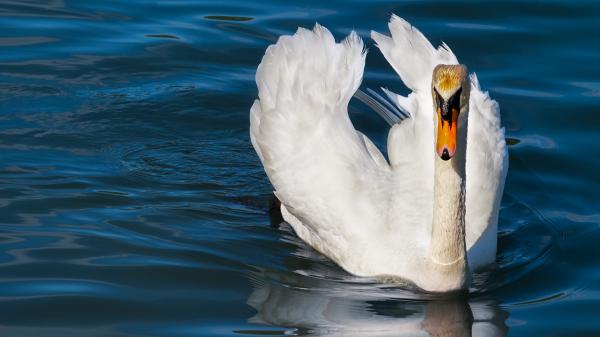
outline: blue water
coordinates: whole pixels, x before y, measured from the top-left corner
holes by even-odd
[[[196,1],[33,0],[0,2],[0,331],[3,336],[229,336],[233,335],[428,336],[600,336],[600,206],[600,128],[600,3],[588,1],[559,2],[323,1],[286,2]],[[293,33],[298,26],[310,27],[317,21],[329,28],[339,40],[354,28],[366,41],[369,52],[363,88],[386,87],[405,94],[406,89],[368,37],[370,29],[386,32],[386,23],[392,11],[420,28],[436,44],[445,41],[500,104],[509,139],[510,167],[500,215],[498,265],[476,275],[469,295],[437,298],[363,280],[347,274],[301,242],[287,226],[271,221],[268,212],[271,187],[248,140],[248,110],[256,94],[253,75],[266,47],[280,35]],[[360,102],[352,100],[349,112],[357,128],[384,147],[387,125]]]

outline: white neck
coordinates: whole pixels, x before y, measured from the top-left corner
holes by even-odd
[[[447,161],[442,160],[436,153],[434,167],[434,191],[432,237],[429,252],[429,262],[432,273],[432,281],[435,280],[436,286],[441,291],[464,289],[468,284],[468,271],[465,240],[465,163],[464,156],[460,155],[454,157]]]

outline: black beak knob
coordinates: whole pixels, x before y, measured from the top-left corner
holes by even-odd
[[[442,154],[441,156],[441,160],[442,158],[445,162],[446,161],[450,159],[450,156],[447,149],[444,149]]]

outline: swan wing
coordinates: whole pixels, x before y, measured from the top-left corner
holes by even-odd
[[[505,141],[504,130],[501,126],[499,107],[496,101],[490,98],[487,92],[481,91],[477,77],[472,73],[468,122],[466,171],[467,175],[466,186],[466,240],[471,268],[475,269],[495,261],[497,242],[497,226],[499,209],[506,175],[508,170],[508,154]]]
[[[318,25],[312,30],[300,29],[292,36],[282,36],[277,43],[268,47],[255,76],[259,95],[250,112],[250,130],[252,143],[282,204],[282,213],[301,238],[351,272],[360,274],[360,270],[349,265],[353,252],[361,251],[360,242],[377,242],[372,233],[382,222],[387,192],[383,187],[389,166],[381,153],[369,139],[355,130],[349,118],[347,110],[348,103],[362,81],[365,53],[361,39],[353,32],[342,43],[337,43],[327,28]]]
[[[455,55],[451,51],[446,44],[442,44],[438,49],[434,48],[426,37],[417,29],[405,20],[393,14],[388,25],[391,35],[391,37],[372,31],[371,36],[386,59],[401,78],[404,83],[407,87],[415,92],[426,91],[430,96],[432,73],[436,65],[441,64],[457,64],[458,62]],[[433,111],[431,113],[433,117]]]

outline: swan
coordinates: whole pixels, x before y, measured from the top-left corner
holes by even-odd
[[[495,261],[498,213],[508,166],[508,155],[497,103],[481,90],[475,73],[470,75],[445,43],[435,49],[424,35],[402,18],[393,15],[388,25],[391,37],[371,31],[372,39],[404,83],[412,91],[407,97],[383,90],[399,113],[383,112],[391,124],[387,141],[387,159],[369,138],[354,128],[347,111],[349,102],[361,84],[366,55],[362,41],[354,31],[338,44],[326,28],[317,24],[312,30],[299,28],[293,36],[281,36],[275,44],[268,46],[256,73],[258,96],[250,110],[250,140],[281,203],[281,213],[300,238],[350,273],[358,276],[377,278],[385,282],[408,283],[430,293],[468,289],[472,272]]]

